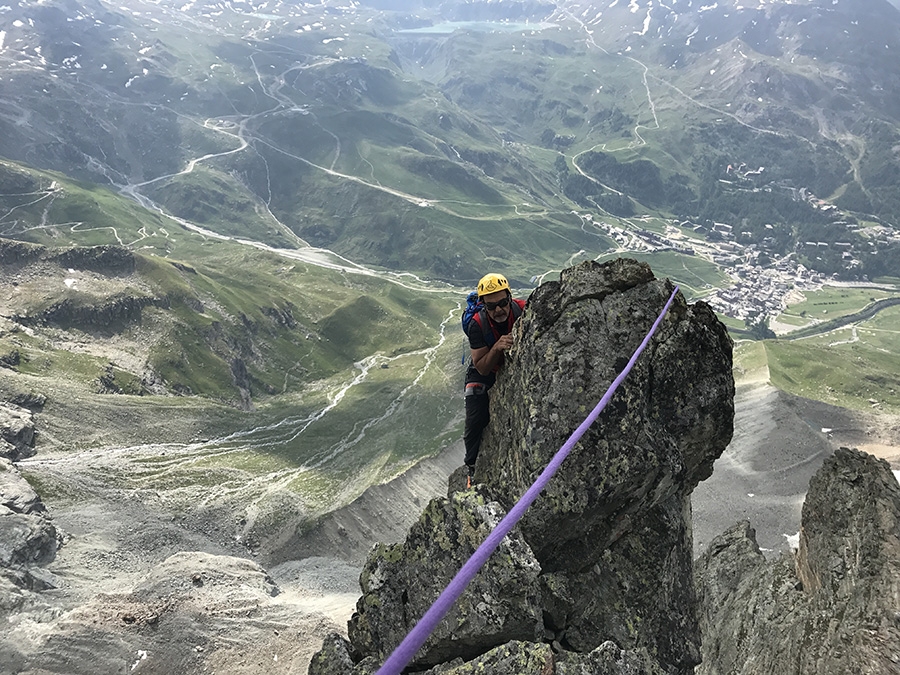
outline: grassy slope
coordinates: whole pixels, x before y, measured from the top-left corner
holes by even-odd
[[[900,334],[900,308],[895,306],[884,309],[871,318],[818,335],[796,340],[785,339],[764,341],[773,384],[791,393],[853,409],[877,408],[892,413],[900,412],[900,360],[897,356],[897,341]],[[861,289],[825,287],[820,292],[808,293],[803,301],[788,308],[778,320],[788,317],[807,327],[817,320],[830,320],[857,312],[878,299],[897,297],[897,291],[867,288]]]
[[[40,471],[33,475],[56,494],[72,496],[109,486],[156,493],[174,512],[199,514],[249,509],[246,536],[261,541],[271,534],[271,528],[340,505],[422,457],[435,453],[460,436],[461,410],[457,395],[462,373],[455,315],[447,328],[448,341],[440,341],[441,325],[457,306],[461,291],[435,289],[409,280],[402,286],[385,278],[324,269],[237,244],[191,236],[193,251],[190,265],[154,256],[138,255],[134,275],[117,277],[116,294],[125,286],[169,299],[168,305],[145,308],[140,321],[100,330],[37,326],[27,334],[6,321],[0,324],[0,355],[18,351],[20,365],[0,370],[2,397],[40,393],[48,398],[41,415],[41,455],[56,452],[79,464],[77,449],[133,445],[128,454],[105,453],[72,474]],[[140,387],[149,367],[169,391],[193,392],[188,396],[98,394],[99,377],[113,373],[116,384],[129,392]],[[236,357],[245,362],[254,408],[241,411],[232,364]],[[96,288],[83,307],[97,305],[114,283],[101,288],[98,272],[59,270]],[[44,277],[60,298],[74,294],[52,273]]]

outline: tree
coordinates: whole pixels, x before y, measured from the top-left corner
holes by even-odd
[[[774,339],[778,337],[773,330],[769,327],[769,322],[767,318],[760,318],[755,321],[748,319],[745,320],[745,326],[749,331],[752,337],[757,340],[770,339]]]

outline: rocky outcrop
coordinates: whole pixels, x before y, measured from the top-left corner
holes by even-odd
[[[41,500],[12,463],[0,458],[0,576],[5,582],[0,589],[0,609],[12,609],[19,604],[19,599],[24,597],[23,591],[15,589],[40,590],[53,586],[52,576],[41,568],[54,559],[60,542],[60,536],[53,524]]]
[[[523,518],[523,530],[545,569],[586,569],[646,511],[690,491],[711,473],[714,461],[730,441],[733,430],[733,384],[730,337],[709,307],[702,302],[689,307],[679,295],[654,339],[607,407],[567,459],[565,468]],[[649,266],[622,258],[606,265],[583,264],[563,272],[561,281],[541,285],[529,300],[527,314],[518,322],[516,344],[507,361],[508,368],[492,393],[492,421],[483,441],[490,450],[479,456],[478,477],[497,489],[502,502],[509,507],[526,489],[617,376],[652,325],[672,290],[672,284],[654,279]]]
[[[831,674],[857,673],[884,674],[900,672],[900,486],[886,462],[855,450],[840,447],[813,476],[803,508],[799,551],[769,562],[762,556],[749,523],[740,523],[713,541],[708,551],[696,562],[696,581],[702,609],[703,661],[698,674],[736,673]]]
[[[64,267],[97,272],[106,275],[129,275],[135,271],[136,261],[134,253],[130,250],[121,246],[102,245],[98,246],[76,246],[63,250],[54,256],[54,261]]]
[[[415,657],[410,669],[415,672],[466,674],[480,672],[499,674],[692,673],[700,658],[700,636],[692,574],[689,495],[731,439],[734,413],[730,337],[705,303],[687,304],[679,293],[648,348],[603,413],[575,447],[554,479]],[[491,396],[492,417],[476,467],[477,487],[431,503],[402,546],[376,547],[360,575],[363,595],[349,624],[349,642],[334,635],[311,663],[310,675],[371,673],[415,624],[489,530],[486,525],[512,507],[609,387],[648,331],[674,288],[668,281],[655,280],[648,266],[629,259],[602,264],[586,263],[562,272],[560,280],[536,289],[514,331],[514,344]],[[512,606],[521,614],[518,626],[509,620]]]
[[[46,324],[64,327],[76,327],[108,328],[112,325],[128,324],[140,321],[143,309],[149,306],[167,308],[171,305],[168,297],[160,297],[123,293],[94,302],[81,298],[63,298],[44,309],[33,314],[12,316],[14,320],[23,325],[39,325]]]
[[[415,624],[447,584],[506,513],[482,488],[455,494],[449,499],[433,500],[410,530],[405,542],[388,546],[378,545],[369,556],[359,578],[363,593],[349,626],[350,639],[359,652],[384,660]],[[515,531],[503,541],[500,548],[466,590],[443,623],[431,636],[414,659],[412,666],[432,666],[457,657],[472,658],[511,640],[538,641],[543,635],[539,578],[540,568],[530,549]]]
[[[9,265],[21,265],[36,260],[40,259],[46,249],[42,246],[35,244],[0,238],[0,264]]]
[[[119,246],[75,246],[63,249],[55,249],[36,244],[0,238],[0,263],[12,266],[19,266],[40,260],[54,263],[64,268],[95,271],[104,274],[132,274],[135,269],[135,254],[127,248]]]
[[[6,458],[14,461],[34,455],[35,429],[32,412],[25,408],[9,403],[0,404],[0,458]]]
[[[43,502],[27,481],[23,479],[13,463],[0,457],[0,507],[4,507],[13,512],[23,514],[40,513],[46,511]]]

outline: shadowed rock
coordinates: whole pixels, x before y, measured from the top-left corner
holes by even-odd
[[[695,575],[702,608],[703,662],[697,673],[736,673],[831,674],[856,673],[885,674],[900,672],[900,487],[886,462],[855,450],[840,448],[827,460],[811,480],[803,511],[799,552],[794,556],[785,554],[769,564],[760,553],[750,524],[740,523],[716,539],[697,563]]]

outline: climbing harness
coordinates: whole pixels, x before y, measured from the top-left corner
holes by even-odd
[[[487,389],[487,385],[483,383],[477,382],[471,382],[465,385],[465,397],[476,395],[482,395],[486,393]]]
[[[375,675],[400,675],[402,671],[431,634],[496,548],[517,523],[546,486],[576,444],[601,413],[621,383],[630,372],[637,360],[648,344],[668,311],[679,289],[676,285],[668,300],[649,331],[625,367],[612,383],[597,405],[557,452],[529,489],[490,533],[428,610],[384,663]]]

